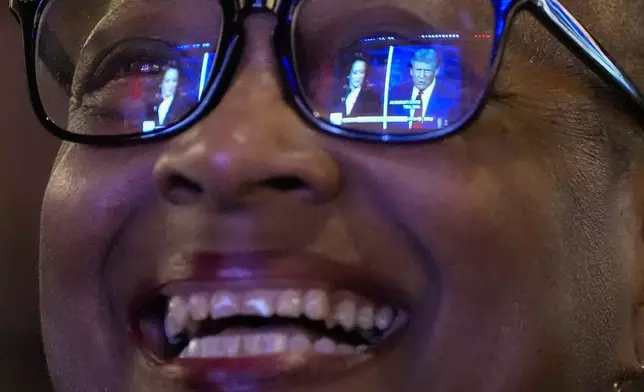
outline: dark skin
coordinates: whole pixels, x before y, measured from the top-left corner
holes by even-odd
[[[408,294],[412,311],[411,323],[396,347],[360,368],[326,383],[283,385],[269,390],[318,392],[455,391],[527,392],[532,391],[609,391],[613,381],[644,363],[644,311],[644,251],[642,239],[644,167],[640,159],[642,129],[633,114],[615,106],[612,92],[526,14],[515,23],[494,92],[479,119],[463,132],[436,142],[396,147],[354,142],[323,135],[306,125],[282,99],[270,37],[275,20],[269,15],[255,15],[246,20],[248,41],[235,81],[216,110],[190,130],[166,142],[131,148],[100,149],[68,144],[61,149],[43,204],[41,260],[41,309],[46,348],[54,381],[60,391],[185,391],[188,387],[145,362],[127,335],[127,307],[139,288],[148,282],[178,277],[195,267],[174,257],[194,248],[229,253],[263,250],[296,251],[312,249],[388,282]],[[621,10],[620,1],[568,1],[570,9],[600,39],[640,85],[644,79],[641,20],[644,4],[640,1]],[[298,187],[283,189],[275,179],[288,176],[299,179]],[[200,190],[172,180],[175,174],[199,186]],[[249,100],[257,115],[243,115]]]

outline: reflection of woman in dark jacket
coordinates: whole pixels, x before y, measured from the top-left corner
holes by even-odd
[[[334,112],[342,112],[344,117],[378,116],[382,116],[382,104],[380,95],[368,82],[368,78],[369,65],[367,60],[360,56],[355,56],[348,71],[347,82],[343,87],[341,97],[334,106]]]
[[[180,88],[181,76],[178,68],[169,66],[165,68],[161,74],[162,75],[159,86],[160,90],[160,94],[155,94],[155,100],[149,107],[147,116],[149,121],[153,121],[158,126],[167,126],[172,125],[182,120],[194,107],[195,103],[185,97]]]

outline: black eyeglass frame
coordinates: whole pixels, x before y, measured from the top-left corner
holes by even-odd
[[[478,117],[488,98],[502,59],[510,24],[519,11],[528,10],[561,42],[574,54],[605,81],[623,93],[625,105],[644,114],[644,97],[637,87],[617,64],[573,16],[556,0],[490,0],[494,8],[496,22],[490,67],[486,85],[477,101],[477,108],[469,115],[443,129],[423,133],[403,135],[366,132],[336,126],[321,118],[310,108],[300,87],[295,65],[296,60],[293,48],[293,26],[301,0],[286,0],[220,1],[224,17],[220,40],[217,47],[214,65],[215,75],[207,87],[205,97],[187,118],[176,124],[154,133],[141,133],[121,135],[89,135],[70,132],[58,126],[47,115],[38,91],[36,72],[36,57],[38,28],[43,11],[49,0],[10,0],[10,9],[22,27],[26,71],[31,103],[38,118],[45,128],[55,136],[66,141],[99,146],[121,146],[161,140],[178,134],[189,128],[213,110],[224,96],[232,80],[242,54],[244,36],[242,22],[248,14],[260,12],[273,12],[279,19],[273,34],[274,48],[279,61],[284,97],[302,118],[317,128],[334,135],[371,142],[404,143],[434,140],[464,129]]]

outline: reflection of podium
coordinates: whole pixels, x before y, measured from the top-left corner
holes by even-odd
[[[155,130],[156,128],[156,124],[154,121],[148,120],[149,121],[144,121],[142,124],[142,132],[145,133],[151,132]]]
[[[449,121],[443,117],[433,115],[422,117],[405,115],[383,116],[372,116],[344,117],[342,112],[329,113],[329,122],[334,125],[341,126],[346,126],[350,128],[359,129],[363,131],[373,131],[399,133],[403,132],[407,133],[411,129],[413,133],[419,130],[428,131],[435,131],[449,126]],[[378,129],[373,127],[378,124]]]
[[[330,115],[329,119],[332,124],[340,126],[343,122],[343,113],[339,112],[340,113],[330,113]]]

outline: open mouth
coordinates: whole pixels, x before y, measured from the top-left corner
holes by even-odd
[[[135,322],[144,347],[160,363],[203,365],[207,362],[209,370],[222,370],[232,363],[242,361],[244,370],[252,368],[254,364],[274,363],[263,376],[276,376],[285,371],[302,370],[308,363],[332,358],[336,369],[343,358],[343,367],[363,362],[400,331],[407,323],[407,312],[394,304],[348,290],[331,290],[319,287],[271,287],[259,289],[222,288],[220,284],[214,291],[187,284],[179,289],[167,287],[147,301],[137,310]]]

